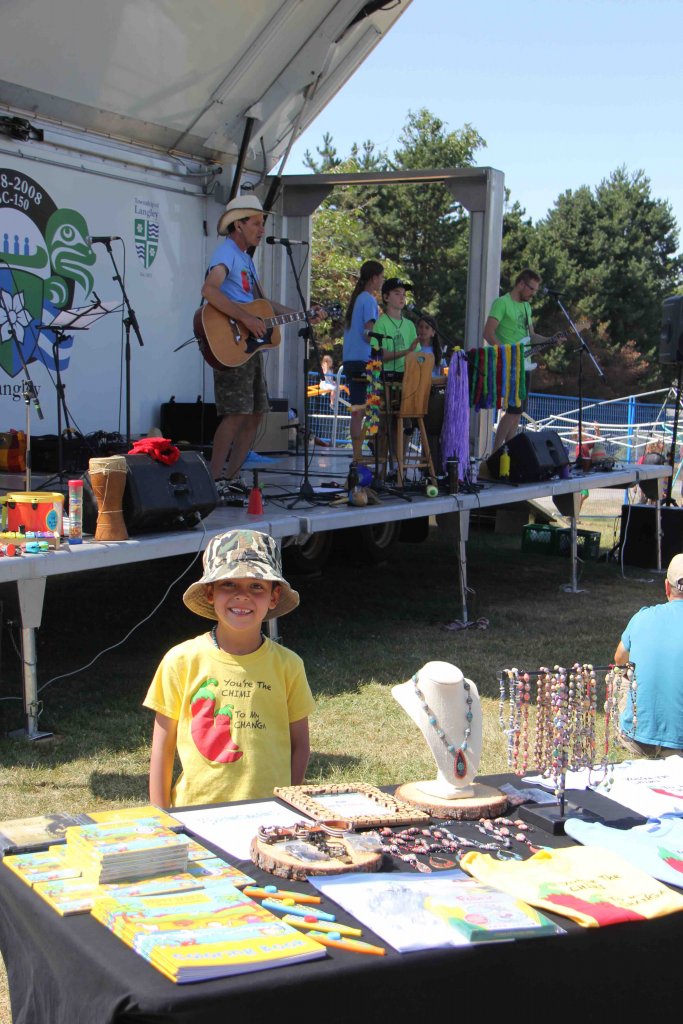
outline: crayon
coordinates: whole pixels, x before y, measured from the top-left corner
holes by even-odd
[[[314,929],[325,932],[333,931],[348,937],[358,937],[362,935],[361,929],[346,925],[334,923],[330,923],[319,920],[309,921],[300,917],[285,915],[282,919],[283,922],[298,928],[309,929]]]
[[[308,933],[311,938],[323,945],[360,953],[382,956],[386,955],[386,948],[373,945],[353,939],[348,939],[342,938],[339,932],[333,932],[332,935],[312,930]],[[338,939],[331,936],[334,935],[339,935]]]
[[[278,890],[273,885],[266,888],[262,888],[254,886],[247,886],[242,890],[247,896],[260,899],[271,898],[279,900],[286,899],[292,899],[301,904],[317,904],[321,903],[321,896],[302,894],[294,891]]]
[[[279,900],[271,899],[264,899],[261,905],[266,908],[276,911],[285,911],[290,914],[305,917],[310,915],[325,921],[335,922],[335,916],[314,907],[306,906],[300,906]]]

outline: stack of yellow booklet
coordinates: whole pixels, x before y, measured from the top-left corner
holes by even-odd
[[[100,922],[173,982],[182,983],[213,979],[239,973],[249,972],[325,956],[327,950],[313,939],[288,925],[226,882],[215,882],[211,887],[200,891],[144,898],[104,898],[96,900],[91,913]]]
[[[106,896],[121,897],[146,896],[201,889],[224,879],[237,886],[251,884],[254,880],[239,869],[213,854],[191,839],[188,845],[188,865],[186,871],[149,877],[140,880],[100,885],[83,879],[80,868],[69,864],[67,845],[52,846],[46,851],[6,856],[2,862],[28,885],[62,916],[89,912],[96,898]]]
[[[189,838],[178,834],[153,819],[143,818],[135,821],[105,822],[66,828],[67,857],[70,865],[80,868],[84,879],[89,882],[104,883],[147,878],[164,873],[184,872],[187,867]]]

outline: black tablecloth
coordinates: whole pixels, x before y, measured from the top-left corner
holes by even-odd
[[[366,956],[330,948],[327,959],[190,985],[174,985],[88,915],[61,918],[9,869],[0,868],[0,947],[8,972],[14,1024],[158,1024],[162,1021],[177,1024],[241,1024],[293,1017],[308,1024],[378,1018],[388,1022],[456,1018],[462,1013],[498,1018],[576,1012],[589,1017],[608,1012],[612,1022],[621,1014],[672,1010],[683,944],[683,914],[596,929],[582,929],[564,919],[556,918],[568,931],[567,936],[400,954],[387,947],[387,957]],[[593,793],[576,793],[576,802],[591,808],[606,822],[628,827],[644,819]],[[281,881],[243,862],[244,868],[263,884]],[[387,945],[363,925],[363,940]],[[514,777],[498,776],[480,780],[492,786]],[[547,845],[567,845],[569,839],[537,839]],[[354,923],[344,912],[334,906],[338,921]]]

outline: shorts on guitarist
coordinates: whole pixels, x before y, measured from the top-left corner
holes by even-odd
[[[533,346],[550,340],[533,332],[530,302],[537,293],[541,283],[541,277],[536,271],[527,268],[518,275],[510,292],[494,301],[485,325],[483,335],[486,342],[492,345],[506,345],[519,343],[528,338]],[[500,420],[496,433],[493,447],[494,451],[506,444],[517,432],[524,406],[509,405]],[[564,335],[556,335],[552,341],[564,340]],[[529,374],[527,374],[527,392],[529,381]]]
[[[218,221],[217,234],[226,236],[213,253],[202,289],[202,297],[219,312],[241,324],[255,338],[264,338],[267,328],[262,319],[247,310],[244,305],[264,298],[253,261],[249,251],[258,246],[265,232],[265,212],[258,198],[253,195],[241,195],[231,200]],[[221,498],[225,500],[240,487],[235,478],[251,449],[264,414],[268,412],[269,406],[262,356],[259,350],[242,364],[214,369],[215,398],[218,415],[222,417],[215,433],[210,468]],[[275,302],[270,302],[272,309],[280,315],[296,312]]]

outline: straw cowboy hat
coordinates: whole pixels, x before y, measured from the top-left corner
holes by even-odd
[[[258,197],[252,194],[238,196],[229,201],[219,220],[217,227],[217,233],[220,235],[227,235],[229,225],[238,220],[257,215],[264,215],[269,212],[264,210]]]

